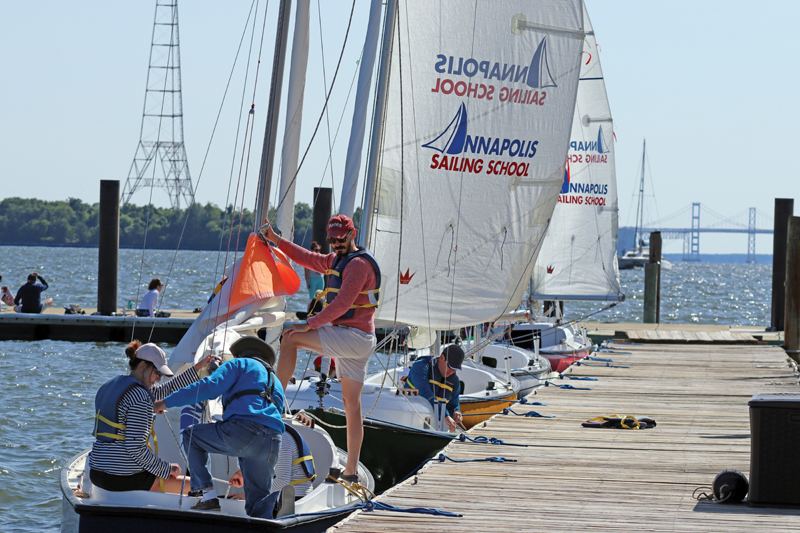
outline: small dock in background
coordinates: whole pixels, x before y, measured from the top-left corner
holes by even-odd
[[[480,435],[528,447],[453,442],[442,452],[453,459],[508,458],[518,462],[429,462],[417,475],[382,494],[376,500],[399,507],[427,507],[463,514],[460,518],[381,511],[359,511],[330,529],[337,532],[401,531],[405,532],[458,531],[504,532],[513,531],[607,531],[710,532],[797,531],[800,509],[755,508],[743,503],[726,506],[692,498],[694,489],[709,486],[721,470],[734,467],[749,477],[750,459],[749,400],[754,393],[799,393],[797,372],[783,349],[773,346],[736,343],[676,344],[613,342],[610,350],[593,355],[611,361],[587,360],[566,370],[564,379],[557,379],[527,399],[547,405],[515,404],[512,409],[520,415],[534,410],[553,419],[500,414],[469,432],[472,437]],[[649,415],[657,421],[657,428],[642,430],[582,428],[581,423],[593,417],[610,415]],[[568,377],[597,377],[597,381],[572,380]]]

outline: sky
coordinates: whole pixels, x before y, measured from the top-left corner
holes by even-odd
[[[646,222],[663,219],[666,227],[690,227],[690,203],[701,202],[701,226],[719,222],[713,212],[746,224],[748,208],[758,208],[757,227],[772,227],[774,198],[800,198],[800,186],[792,154],[798,143],[798,74],[793,65],[794,23],[800,16],[800,2],[769,0],[754,5],[743,1],[686,1],[652,2],[586,0],[595,32],[614,121],[621,226],[633,225],[644,138],[647,142]],[[0,196],[63,200],[73,196],[94,204],[99,198],[99,180],[118,179],[124,187],[139,140],[153,26],[155,2],[50,1],[14,2],[0,3]],[[252,4],[251,0],[193,1],[179,4],[180,46],[185,147],[198,202],[221,205],[234,202],[236,184],[249,180],[243,204],[252,209],[264,134],[278,0],[259,1],[254,44],[247,33],[224,105],[223,96]],[[329,106],[299,177],[296,200],[311,204],[314,186],[332,186],[338,206],[355,87],[347,100],[364,40],[369,1],[356,0],[354,18]],[[344,39],[351,3],[343,0],[312,0],[301,157],[319,117]],[[747,235],[702,234],[700,253],[747,253]],[[237,130],[239,111],[250,109],[258,51],[262,57],[255,94],[254,126]],[[772,235],[757,236],[757,253],[772,253]],[[151,196],[154,205],[169,206],[167,192],[156,188]],[[149,189],[135,193],[131,202],[141,205],[151,201]],[[681,253],[682,241],[665,241],[665,253]],[[247,87],[242,86],[247,54],[252,56]],[[266,31],[260,44],[265,5],[267,9]]]

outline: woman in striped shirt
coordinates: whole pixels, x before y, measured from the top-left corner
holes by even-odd
[[[125,351],[129,359],[130,374],[116,377],[101,387],[95,399],[95,419],[94,434],[96,438],[89,458],[90,478],[94,485],[109,491],[152,490],[180,493],[183,482],[180,465],[162,460],[148,447],[148,439],[154,423],[153,401],[162,399],[175,391],[199,380],[199,370],[214,360],[215,356],[209,356],[166,383],[159,383],[161,376],[172,376],[164,352],[153,343],[143,344],[136,340],[129,344]],[[188,480],[185,486],[188,491]]]

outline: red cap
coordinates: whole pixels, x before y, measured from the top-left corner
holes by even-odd
[[[347,233],[355,229],[353,221],[345,215],[339,214],[331,218],[327,227],[327,236],[340,239],[345,237]]]

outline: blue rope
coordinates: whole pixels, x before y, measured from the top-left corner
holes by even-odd
[[[417,507],[407,508],[398,507],[382,502],[369,500],[362,507],[367,511],[381,510],[383,511],[400,512],[452,517],[462,517],[464,515],[432,508]]]
[[[591,390],[591,388],[577,387],[574,386],[570,384],[563,384],[559,385],[553,384],[552,385],[552,386],[557,387],[562,389],[581,390]],[[552,384],[546,383],[546,387]]]
[[[479,436],[472,438],[463,433],[456,438],[461,442],[485,443],[499,445],[515,446],[524,447],[528,447],[528,445],[523,444],[507,443],[500,439],[492,437],[491,438],[484,436]]]
[[[613,365],[609,363],[596,365],[594,364],[590,364],[579,362],[575,362],[576,366],[598,367],[619,368],[631,368],[628,366]]]
[[[505,403],[513,403],[511,404],[517,403],[525,405],[531,405],[544,406],[546,405],[540,402],[529,402],[527,398],[523,398],[519,400],[491,400],[493,401]]]
[[[571,380],[593,381],[598,381],[598,378],[589,377],[569,376],[565,376],[562,374],[563,375],[559,376],[562,380],[564,376]]]
[[[634,352],[624,351],[619,351],[615,349],[607,349],[603,348],[596,351],[600,352],[616,354],[631,354]]]
[[[611,359],[606,359],[588,356],[584,359],[587,360],[591,360],[603,362],[615,362]]]
[[[517,462],[517,460],[511,459],[507,459],[503,457],[488,457],[484,459],[469,459],[459,460],[453,459],[444,454],[440,453],[437,457],[430,458],[425,460],[416,468],[397,483],[398,484],[402,483],[413,475],[414,475],[423,467],[428,463],[433,461],[444,462],[447,460],[454,462]]]
[[[552,415],[543,415],[535,411],[531,411],[526,413],[518,413],[514,411],[510,408],[504,408],[501,412],[487,413],[483,412],[477,413],[469,413],[461,415],[463,416],[494,415],[507,415],[512,414],[518,416],[530,417],[545,418],[552,418],[556,416]]]

